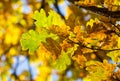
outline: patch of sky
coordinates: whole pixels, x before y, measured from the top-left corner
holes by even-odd
[[[31,12],[32,11],[30,7],[30,6],[27,5],[23,5],[22,10],[23,13],[27,14]]]
[[[59,76],[57,75],[57,71],[56,70],[52,70],[52,72],[51,76],[50,81],[58,81],[59,80]]]
[[[69,78],[73,77],[72,76],[72,71],[70,70],[66,72],[68,73],[65,75]]]
[[[35,79],[37,77],[38,73],[39,73],[37,69],[37,65],[33,63],[31,64],[31,68],[32,72],[31,70],[32,76],[32,78]]]
[[[110,59],[109,58],[108,63],[115,64],[117,62],[115,62]]]
[[[16,74],[19,75],[24,71],[29,71],[28,63],[28,59],[24,56],[21,55],[17,57],[13,57],[14,61],[13,66],[11,67],[13,67],[10,71],[12,74],[14,71],[16,67]],[[37,71],[36,65],[35,64],[32,64],[30,65],[32,77],[34,80],[35,78],[36,77],[38,72]],[[17,64],[17,68],[16,66]],[[19,58],[19,59],[18,60],[18,58]]]
[[[6,56],[4,55],[2,55],[1,58],[2,63],[1,61],[0,63],[0,67],[3,67],[5,65],[4,61],[6,60]]]
[[[92,17],[89,15],[87,15],[84,17],[85,21],[87,21]]]
[[[66,7],[68,6],[67,2],[68,4],[67,0],[65,3],[65,1],[61,4],[59,4],[59,8],[62,14],[64,15],[68,14],[66,12]]]
[[[29,7],[31,6],[28,6],[28,4],[26,0],[20,0],[23,2],[22,11],[24,14],[27,14],[31,12],[33,10]]]
[[[6,60],[6,56],[4,54],[1,56],[1,60],[4,61]]]
[[[70,3],[66,0],[57,6],[59,7],[61,13],[63,14],[61,15],[65,15],[63,16],[67,15],[66,9],[69,4],[70,6]],[[49,6],[56,11],[57,11],[54,5],[52,4]]]

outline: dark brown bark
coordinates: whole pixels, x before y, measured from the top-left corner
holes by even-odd
[[[89,10],[100,15],[106,16],[107,17],[116,18],[120,18],[120,11],[110,11],[106,8],[100,8],[93,6],[83,6],[81,5],[78,7],[83,8],[87,10]]]

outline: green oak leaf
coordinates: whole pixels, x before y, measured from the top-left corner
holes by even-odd
[[[47,18],[45,11],[42,9],[41,8],[40,12],[36,11],[35,12],[33,16],[33,19],[37,20],[35,21],[35,25],[38,27],[43,27],[48,28],[53,25],[57,25],[57,26],[61,27],[65,25],[64,21],[62,19],[59,14],[58,14],[54,11],[51,10],[49,13],[48,17]]]
[[[97,61],[91,61],[93,60],[86,62],[87,69],[86,67],[86,69],[89,73],[89,74],[86,79],[88,79],[88,81],[97,81],[106,80],[107,78],[106,73],[105,75],[105,71],[102,65],[103,65],[101,62]],[[83,81],[85,81],[84,79]]]
[[[58,14],[54,11],[51,10],[49,13],[48,20],[47,19],[48,26],[56,25],[60,27],[64,26],[65,24],[63,20],[62,19],[59,14]]]
[[[57,69],[61,71],[64,71],[67,67],[67,66],[71,64],[71,60],[68,52],[66,52],[62,51],[61,54],[61,55],[53,64],[53,66]]]
[[[68,67],[71,63],[71,58],[76,50],[77,50],[78,45],[75,45],[71,48],[67,49],[67,51],[66,52],[62,50],[61,53],[61,54],[57,60],[53,63],[53,65],[57,70],[62,71],[66,70],[67,69],[67,65]]]
[[[67,69],[67,65],[68,67],[71,63],[71,58],[76,50],[77,50],[78,46],[79,45],[75,45],[71,48],[68,48],[66,52],[63,50],[62,49],[61,54],[58,59],[54,62],[53,61],[53,65],[57,70],[62,71],[63,71]]]
[[[39,27],[45,27],[47,23],[47,17],[45,12],[42,8],[40,11],[41,12],[35,11],[35,12],[33,16],[33,19],[37,20],[35,21],[35,25]]]
[[[59,37],[56,35],[51,33],[47,33],[47,31],[45,30],[42,31],[38,33],[38,32],[33,30],[29,30],[29,31],[23,34],[21,40],[20,40],[22,48],[25,50],[28,50],[28,48],[30,53],[36,51],[38,48],[41,42],[47,43],[46,42],[46,38],[50,38],[49,37],[55,40],[58,40]]]
[[[28,32],[23,34],[21,40],[20,40],[22,48],[25,50],[29,49],[29,52],[33,52],[34,51],[39,47],[40,41],[40,37],[39,33],[33,30],[32,30],[28,31]]]

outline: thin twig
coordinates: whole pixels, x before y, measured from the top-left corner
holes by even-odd
[[[79,43],[75,43],[89,49],[102,51],[113,51],[120,50],[120,48],[118,49],[110,49],[110,50],[98,48],[96,47],[97,48],[93,47],[88,47],[82,44]]]
[[[119,32],[120,30],[120,28],[114,24],[115,23],[110,22],[112,25],[118,29]]]
[[[19,56],[17,56],[16,59],[17,62],[14,69],[14,72],[11,74],[14,75],[16,80],[19,81],[20,81],[19,78],[16,73],[17,71],[17,69],[19,65]]]
[[[71,40],[68,40],[68,42],[76,44],[78,44],[78,45],[88,49],[94,50],[105,51],[113,51],[120,50],[120,48],[116,49],[112,49],[106,50],[108,49],[103,49],[96,47],[92,46],[94,47],[88,47],[80,42],[75,42]]]
[[[42,0],[41,4],[41,8],[43,8],[44,10],[45,6],[45,0]]]
[[[28,67],[30,74],[30,81],[34,81],[32,78],[32,70],[30,64],[30,57],[31,56],[27,55],[28,63]]]
[[[100,22],[106,23],[110,23],[110,24],[115,26],[115,29],[116,27],[119,32],[120,30],[120,28],[110,21],[111,22],[106,22],[99,19]],[[114,30],[107,30],[110,31],[110,32],[115,34],[119,37],[120,37],[120,33],[119,33]]]
[[[58,14],[60,14],[63,19],[65,19],[64,15],[62,14],[60,10],[58,4],[59,6],[58,1],[59,0],[55,0],[55,1],[54,5],[57,10]]]

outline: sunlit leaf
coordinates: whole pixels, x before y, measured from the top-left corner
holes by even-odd
[[[94,24],[94,23],[98,23],[98,19],[96,17],[93,21],[93,19],[89,19],[91,20],[87,22],[86,26],[90,26],[92,28]]]
[[[28,48],[30,52],[32,52],[36,50],[39,46],[41,40],[40,39],[40,34],[37,32],[33,30],[32,30],[28,31],[28,32],[23,34],[22,37],[22,39],[20,41],[23,48],[23,49],[27,50]],[[45,39],[41,39],[44,41],[45,41]]]
[[[68,66],[71,64],[70,51],[72,50],[70,50],[66,52],[64,51],[62,51],[60,56],[53,64],[53,66],[57,69],[61,71],[64,71],[67,67]]]
[[[60,27],[65,25],[65,24],[61,17],[59,16],[61,15],[59,15],[54,11],[51,10],[49,13],[48,20],[47,22],[48,26],[55,25],[60,26]]]
[[[112,60],[112,61],[116,62],[120,62],[120,51],[118,50],[116,51],[114,51],[107,53],[107,57],[108,55]]]
[[[49,38],[50,37],[54,39],[54,40],[58,39],[57,35],[51,33],[49,34],[48,35],[47,31],[44,30],[40,32],[39,33],[33,30],[32,30],[28,31],[28,32],[23,34],[21,40],[20,41],[23,48],[25,50],[29,49],[29,52],[33,52],[38,49],[39,46],[41,42],[46,42],[46,38]]]
[[[77,60],[76,61],[80,66],[82,69],[84,67],[87,60],[85,56],[83,55],[78,55],[77,57],[73,57],[73,60]]]
[[[82,81],[92,81],[90,78],[86,77],[82,79],[84,80]]]
[[[33,16],[33,20],[34,18],[36,20],[35,24],[37,25],[35,26],[41,27],[45,27],[47,23],[47,17],[45,12],[42,8],[40,11],[41,12],[35,11],[35,12]]]
[[[91,79],[91,81],[96,81],[107,80],[107,79],[110,75],[108,74],[110,74],[114,71],[115,67],[115,65],[114,64],[110,64],[106,61],[108,60],[103,60],[103,63],[102,63],[98,61],[88,61],[86,64],[87,68],[86,69],[90,74],[86,77],[89,79]]]
[[[120,0],[114,0],[113,4],[115,5],[119,5],[120,7]]]
[[[45,12],[42,8],[40,11],[41,12],[35,11],[35,12],[33,16],[33,20],[34,19],[37,21],[35,22],[36,26],[41,27],[46,27],[46,28],[53,25],[56,25],[61,27],[61,26],[65,25],[64,21],[62,19],[59,14],[58,14],[54,11],[51,10],[49,13],[49,16],[47,17]]]

